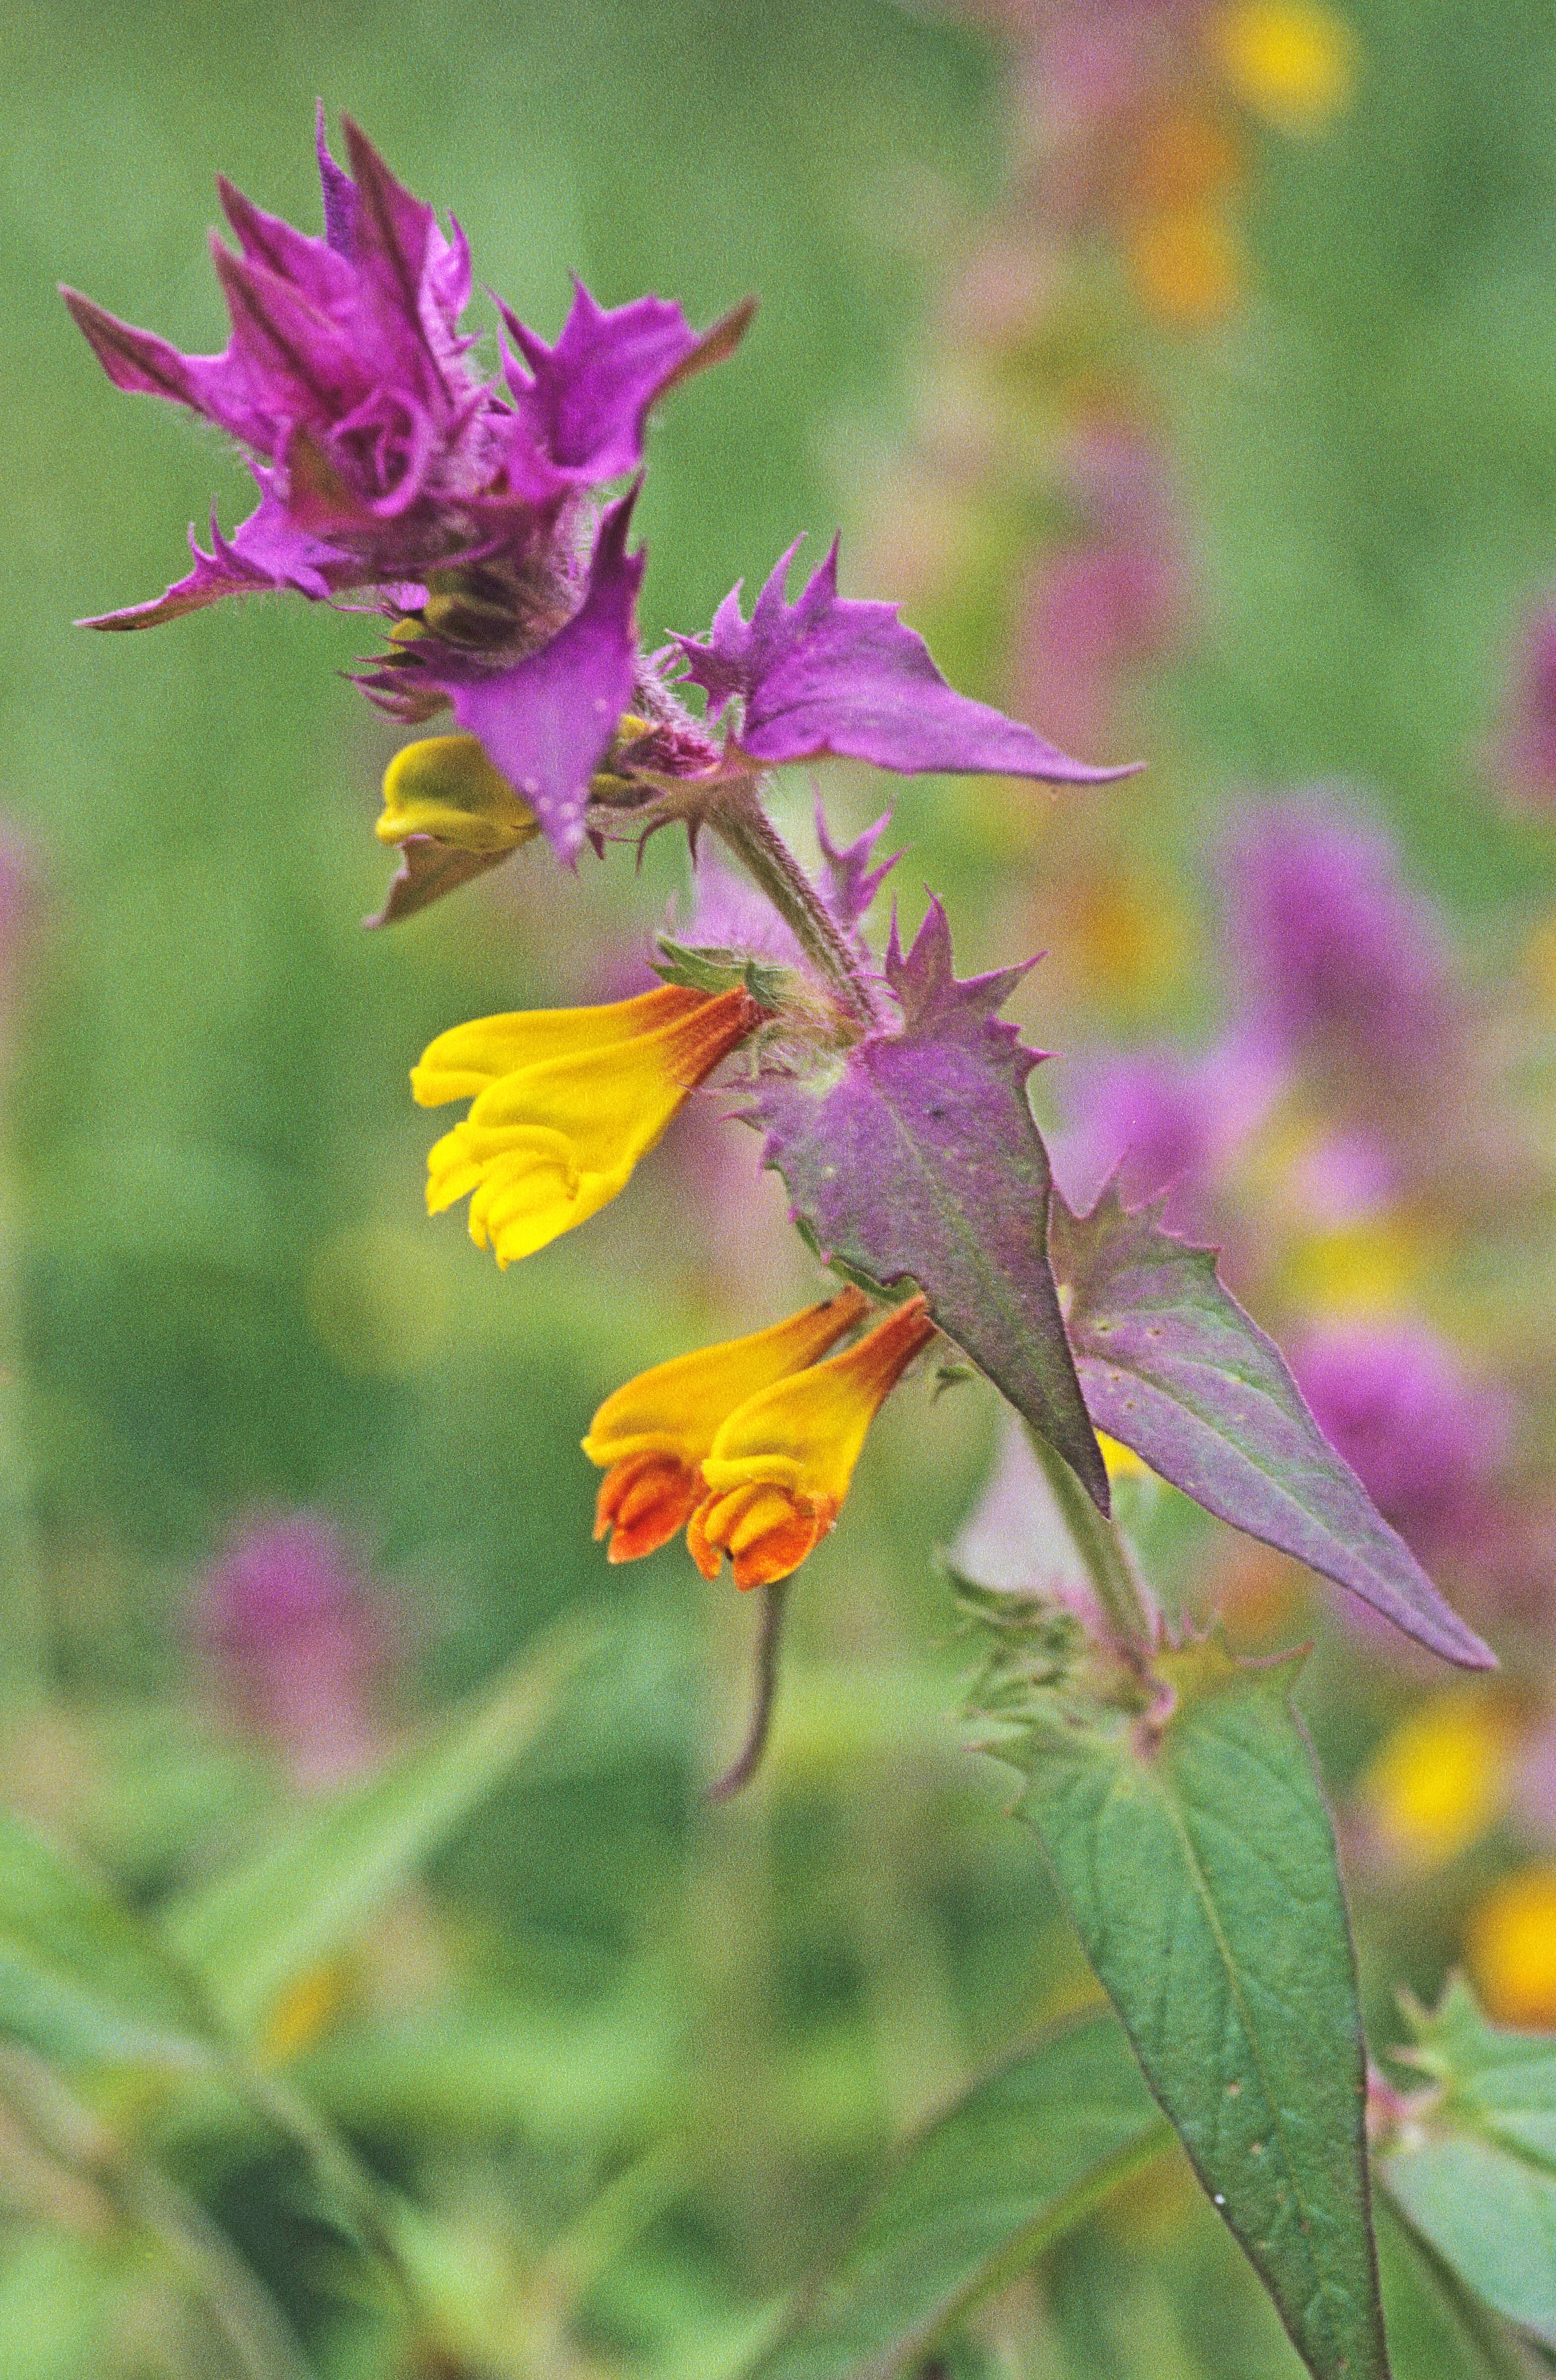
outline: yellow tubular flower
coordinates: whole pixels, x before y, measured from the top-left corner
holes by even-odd
[[[439,1036],[412,1074],[413,1095],[425,1106],[472,1097],[470,1114],[437,1143],[428,1155],[428,1208],[434,1214],[469,1195],[471,1236],[480,1247],[491,1246],[501,1268],[533,1252],[597,1212],[621,1191],[639,1160],[656,1145],[690,1094],[761,1022],[764,1013],[742,988],[713,995],[668,985],[629,1001],[590,1009],[524,1013],[478,1020]]]
[[[864,1316],[869,1303],[860,1291],[850,1287],[830,1300],[814,1305],[763,1331],[689,1354],[641,1374],[617,1390],[597,1411],[582,1451],[607,1473],[598,1493],[595,1530],[597,1540],[610,1533],[609,1559],[613,1564],[637,1559],[657,1549],[687,1523],[705,1492],[702,1465],[727,1417],[758,1391],[814,1362]]]
[[[384,809],[375,827],[378,838],[387,844],[397,844],[422,834],[460,848],[482,854],[509,852],[532,840],[540,831],[536,814],[491,763],[477,740],[469,735],[450,735],[425,739],[404,747],[388,765],[382,785]]]
[[[725,1552],[731,1557],[735,1585],[742,1589],[776,1583],[796,1569],[834,1525],[873,1417],[905,1368],[935,1334],[924,1297],[911,1300],[845,1353],[789,1377],[751,1397],[723,1422],[702,1465],[707,1491],[688,1524],[688,1547],[705,1577],[716,1577]]]

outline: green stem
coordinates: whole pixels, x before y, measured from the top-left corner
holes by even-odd
[[[731,785],[707,818],[711,826],[795,934],[802,947],[822,971],[850,1015],[868,1028],[881,1022],[866,973],[811,881],[766,815],[751,780]]]
[[[268,2121],[303,2155],[316,2181],[336,2210],[355,2228],[363,2250],[382,2265],[412,2314],[422,2312],[419,2287],[404,2262],[385,2193],[375,2177],[329,2123],[280,2076],[239,2061],[230,2070],[230,2079],[251,2108]]]
[[[705,1800],[712,1805],[730,1800],[752,1779],[760,1764],[767,1741],[776,1697],[781,1633],[790,1581],[785,1579],[761,1588],[763,1599],[755,1655],[754,1704],[745,1742],[731,1766],[706,1790]]]
[[[0,2100],[48,2157],[94,2188],[124,2221],[158,2243],[187,2291],[203,2306],[246,2380],[313,2380],[313,2369],[280,2308],[203,2207],[178,2190],[151,2161],[136,2155],[98,2115],[77,2100],[47,2064],[30,2050],[8,2046],[0,2050]]]
[[[1102,1515],[1068,1464],[1035,1430],[1028,1429],[1028,1436],[1066,1529],[1103,1610],[1123,1650],[1149,1657],[1155,1649],[1154,1614],[1122,1534]]]

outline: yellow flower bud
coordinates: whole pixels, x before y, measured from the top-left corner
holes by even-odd
[[[508,853],[532,839],[541,831],[536,815],[492,764],[476,736],[460,734],[428,738],[404,747],[390,763],[383,779],[384,809],[374,831],[386,844],[400,844],[414,835],[425,835],[475,853]]]

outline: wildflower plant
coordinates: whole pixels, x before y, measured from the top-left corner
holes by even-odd
[[[1492,1661],[1317,1426],[1281,1353],[1223,1285],[1214,1258],[1109,1180],[1082,1213],[1059,1196],[1028,1095],[1038,1055],[1000,1013],[1032,960],[959,978],[947,911],[934,894],[917,934],[869,938],[883,821],[809,872],[778,832],[767,796],[773,769],[836,755],[896,773],[960,772],[1092,790],[1129,771],[1072,759],[1031,728],[952,689],[895,606],[841,595],[836,544],[791,593],[792,546],[748,606],[737,586],[704,634],[645,651],[634,615],[645,557],[630,541],[650,413],[682,380],[731,356],[752,317],[747,302],[702,333],[655,296],[606,310],[581,285],[551,346],[501,306],[498,368],[484,375],[464,317],[472,273],[464,236],[404,189],[355,126],[337,165],[320,130],[325,234],[304,235],[221,186],[237,248],[214,247],[233,333],[220,356],[190,358],[69,293],[71,310],[115,385],[183,403],[238,442],[260,490],[257,510],[160,597],[90,625],[137,630],[230,596],[274,589],[377,612],[384,642],[357,673],[368,698],[417,730],[386,771],[380,835],[402,857],[380,922],[395,922],[543,840],[561,865],[680,826],[695,859],[716,840],[786,929],[744,947],[659,938],[659,989],[608,1005],[456,1021],[428,1047],[411,1079],[421,1104],[470,1103],[430,1151],[428,1208],[468,1202],[471,1235],[506,1268],[591,1220],[699,1091],[731,1095],[787,1187],[793,1222],[832,1286],[811,1305],[721,1345],[668,1357],[605,1400],[583,1441],[602,1475],[596,1525],[613,1562],[644,1558],[682,1532],[697,1568],[763,1597],[757,1717],[725,1794],[754,1769],[770,1714],[786,1585],[836,1524],[881,1403],[940,1356],[982,1373],[1011,1407],[1044,1525],[959,1583],[982,1662],[971,1702],[978,1742],[1022,1775],[1020,1815],[1034,1828],[1148,2084],[1313,2374],[1376,2380],[1387,2371],[1372,2236],[1356,1972],[1330,1817],[1290,1696],[1302,1655],[1257,1665],[1160,1609],[1112,1506],[1111,1469],[1142,1465],[1233,1527],[1306,1563],[1429,1652],[1470,1670]]]

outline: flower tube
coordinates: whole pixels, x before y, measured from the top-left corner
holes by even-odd
[[[730,1554],[737,1587],[773,1585],[796,1570],[834,1525],[874,1415],[908,1366],[935,1335],[924,1297],[916,1295],[842,1354],[789,1376],[746,1400],[721,1426],[701,1467],[707,1489],[688,1525],[688,1547],[705,1577],[717,1577],[723,1554]]]
[[[606,1470],[597,1502],[596,1539],[610,1535],[609,1560],[615,1564],[655,1551],[686,1524],[707,1490],[701,1467],[727,1419],[758,1392],[814,1364],[866,1314],[869,1301],[852,1286],[757,1333],[695,1351],[653,1368],[618,1389],[597,1410],[582,1448],[591,1462]]]
[[[585,1220],[614,1197],[698,1085],[762,1022],[765,1013],[742,988],[713,995],[669,985],[630,1000],[596,1008],[521,1013],[476,1020],[445,1033],[429,1045],[411,1079],[417,1103],[432,1107],[466,1096],[474,1101],[467,1117],[436,1143],[428,1156],[428,1208],[437,1214],[468,1195],[470,1235],[504,1268]]]

